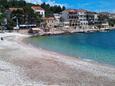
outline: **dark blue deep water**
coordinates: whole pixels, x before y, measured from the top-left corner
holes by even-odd
[[[64,54],[76,57],[80,57],[84,59],[87,59],[96,61],[102,63],[109,64],[115,66],[115,31],[112,31],[108,32],[103,32],[87,33],[77,33],[69,35],[63,35],[51,36],[47,36],[33,37],[28,39],[27,41],[32,44],[38,47],[39,47],[53,51],[54,51]]]

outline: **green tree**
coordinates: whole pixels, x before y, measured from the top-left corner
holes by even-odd
[[[115,24],[115,19],[109,19],[109,25],[113,27]]]
[[[14,25],[15,27],[15,22],[12,20],[8,20],[7,29],[8,30],[13,30]]]
[[[48,4],[46,4],[45,2],[41,4],[41,6],[44,10],[45,8],[46,14],[46,16],[53,16],[53,13],[57,13],[61,12],[66,9],[63,5],[63,7],[57,5],[51,6]]]
[[[24,13],[23,10],[18,10],[20,9],[17,10],[12,12],[11,16],[11,20],[10,18],[11,21],[13,17],[17,17],[16,18],[12,20],[15,22],[16,22],[16,20],[17,18],[19,23],[20,25],[23,21],[24,23],[23,14]],[[12,23],[13,23],[13,22],[12,21]],[[15,24],[16,26],[16,23]]]
[[[0,25],[1,25],[4,19],[4,14],[0,13]]]

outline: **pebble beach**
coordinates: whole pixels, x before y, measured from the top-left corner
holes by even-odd
[[[81,59],[63,55],[58,53],[46,50],[39,48],[34,47],[28,43],[27,44],[23,42],[24,39],[30,37],[29,35],[26,35],[18,33],[0,33],[0,37],[3,37],[4,40],[0,40],[0,86],[45,86],[115,86],[115,68],[110,66],[104,65],[97,63],[85,61],[81,60]]]

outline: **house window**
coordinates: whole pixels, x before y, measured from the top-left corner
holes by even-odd
[[[36,12],[39,14],[40,14],[40,12]]]

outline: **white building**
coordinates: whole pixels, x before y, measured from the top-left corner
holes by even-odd
[[[41,17],[45,17],[45,10],[39,6],[33,6],[31,7],[34,11],[34,12],[39,14],[43,16]]]
[[[61,20],[61,14],[57,13],[54,14],[55,22],[55,26],[61,26],[60,18]]]
[[[87,13],[87,17],[89,28],[94,29],[96,29],[99,25],[100,24],[99,19],[98,13],[94,12],[92,12],[88,11]]]
[[[54,28],[55,26],[55,21],[56,21],[54,17],[45,17],[44,20],[45,23],[47,28]]]
[[[95,12],[92,12],[85,10],[69,9],[71,10],[64,10],[62,13],[61,17],[63,21],[63,26],[68,28],[79,29],[79,30],[82,29],[80,30],[91,29],[96,29],[100,27],[102,27],[106,28],[107,27],[108,29],[109,24],[108,26],[108,21],[107,20],[100,17],[99,18],[99,14]]]
[[[78,19],[77,10],[66,10],[62,12],[62,17],[61,15],[62,19],[63,22],[64,26],[65,27],[69,28],[67,27],[76,28],[79,24]]]
[[[79,28],[86,29],[84,28],[88,28],[88,24],[87,15],[87,11],[85,10],[77,10],[78,17],[79,23]]]
[[[115,13],[111,13],[110,15],[109,13],[109,18],[111,19],[115,19]]]

